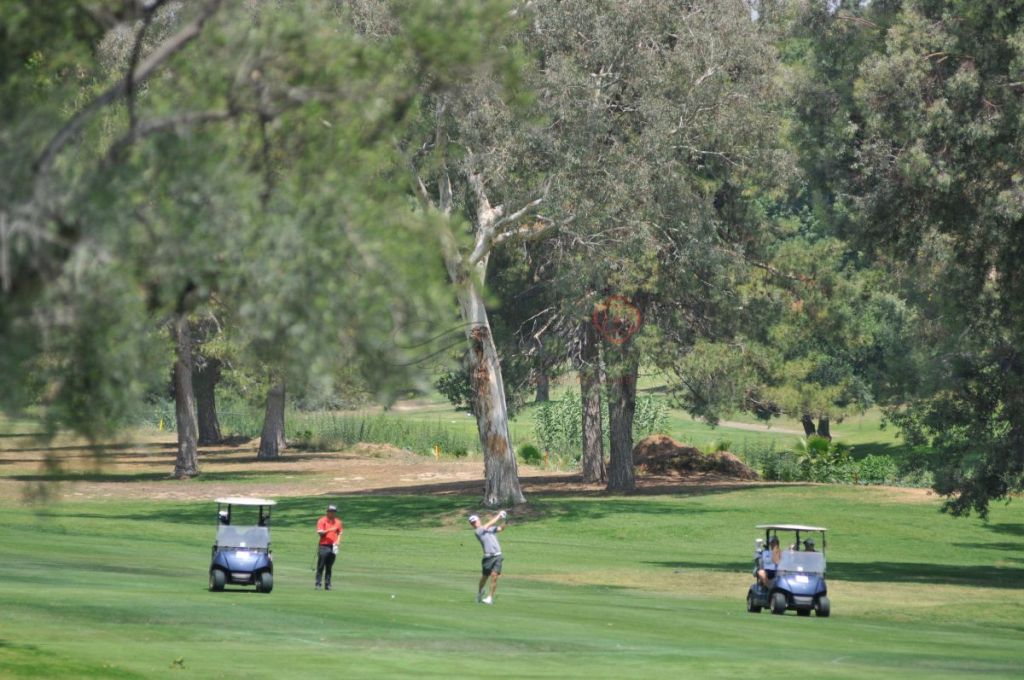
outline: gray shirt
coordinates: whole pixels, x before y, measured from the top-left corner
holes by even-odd
[[[482,546],[485,556],[501,555],[501,549],[496,535],[498,528],[493,526],[489,528],[480,527],[475,529],[475,534]]]

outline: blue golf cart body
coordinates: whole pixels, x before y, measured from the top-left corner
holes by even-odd
[[[749,587],[747,598],[747,612],[758,613],[763,609],[769,609],[773,614],[781,615],[790,610],[796,611],[798,615],[807,616],[813,611],[820,617],[829,617],[830,605],[825,577],[826,562],[825,553],[826,546],[825,528],[802,525],[779,524],[756,526],[765,531],[765,538],[755,541],[754,569],[755,583]],[[780,546],[789,546],[781,551],[781,557],[774,576],[765,588],[756,578],[757,571],[760,567],[761,549],[768,546],[772,537],[778,538]],[[820,550],[808,549],[805,542],[816,534],[820,534]],[[795,540],[787,540],[790,533],[795,534]]]
[[[212,548],[209,575],[209,589],[216,592],[223,590],[226,585],[254,586],[258,592],[269,593],[273,588],[273,558],[270,543],[270,509],[276,502],[272,500],[254,498],[231,497],[215,499],[218,505],[218,522],[216,538]]]

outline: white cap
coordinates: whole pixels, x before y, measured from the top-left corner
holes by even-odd
[[[468,517],[468,522],[472,524],[479,521],[479,517],[477,515],[473,514]]]

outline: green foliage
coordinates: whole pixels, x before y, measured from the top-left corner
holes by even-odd
[[[563,455],[572,455],[578,458],[582,453],[582,403],[578,392],[569,391],[559,399],[541,403],[534,414],[534,428],[536,436],[544,450]]]
[[[386,444],[422,455],[433,455],[434,447],[439,445],[442,456],[464,457],[471,451],[479,450],[479,442],[473,435],[451,429],[440,422],[428,423],[386,415],[345,415],[324,412],[320,413],[289,413],[286,419],[286,433],[289,441],[294,439],[306,449],[318,451],[335,451],[361,443]]]
[[[446,370],[438,377],[434,383],[435,388],[458,410],[472,412],[473,408],[473,391],[466,370]]]
[[[1024,401],[1020,388],[1024,371],[1019,349],[1024,332],[1024,279],[1017,275],[1022,251],[1020,145],[1024,127],[1018,84],[1024,57],[1024,20],[1017,4],[993,0],[908,0],[898,3],[851,3],[845,15],[829,16],[820,7],[808,10],[801,25],[810,47],[801,66],[806,77],[799,99],[801,154],[821,192],[821,209],[865,255],[883,263],[918,317],[909,338],[921,356],[904,391],[908,398],[894,420],[913,444],[929,444],[939,452],[935,490],[950,497],[946,508],[955,513],[986,512],[990,501],[1024,490]]]
[[[706,453],[731,452],[732,442],[729,440],[721,439],[710,442],[704,449],[705,454]]]
[[[849,481],[852,470],[849,454],[850,448],[844,444],[831,441],[824,437],[813,436],[799,439],[794,449],[796,463],[800,466],[802,478],[809,481],[824,482]]]
[[[534,431],[541,445],[545,450],[578,460],[582,454],[582,405],[580,393],[569,389],[560,399],[541,403],[534,412]],[[655,396],[645,395],[637,398],[633,427],[633,438],[634,442],[656,433],[662,433],[667,429],[668,413],[663,400]],[[607,398],[602,403],[602,424],[604,428],[603,436],[607,442],[608,430]]]
[[[667,408],[663,399],[650,395],[645,395],[637,397],[633,426],[633,440],[637,441],[653,434],[660,434],[665,432],[668,420]],[[607,419],[603,418],[602,422],[607,422]]]
[[[858,477],[860,482],[864,484],[892,484],[897,481],[899,473],[898,467],[894,460],[888,456],[870,455],[858,461]]]
[[[240,383],[266,384],[270,370],[299,394],[328,395],[353,367],[374,397],[386,402],[401,388],[422,382],[422,355],[431,353],[432,321],[449,316],[450,302],[443,270],[429,253],[438,251],[437,218],[410,208],[411,162],[398,144],[418,118],[422,77],[440,89],[491,69],[514,75],[515,52],[491,49],[515,30],[506,2],[403,2],[381,14],[390,30],[360,35],[351,14],[328,1],[294,3],[157,3],[157,12],[138,23],[146,9],[127,4],[116,12],[83,3],[6,3],[1,11],[0,110],[0,222],[4,223],[0,331],[6,350],[0,363],[8,406],[23,407],[39,395],[39,387],[14,384],[42,360],[71,376],[48,413],[51,424],[99,434],[120,418],[150,372],[166,374],[158,360],[140,372],[135,358],[168,356],[166,349],[151,346],[153,333],[169,346],[159,323],[171,315],[216,311],[227,330],[223,354]],[[201,19],[201,29],[145,83],[137,83],[129,103],[117,94],[106,105],[90,106],[95,96],[117,83],[129,67],[140,25],[148,27],[139,50],[143,61],[185,26]],[[30,163],[74,112],[81,112],[80,126],[36,173]],[[50,340],[92,314],[96,328],[77,343]],[[60,281],[74,278],[88,259],[91,279],[70,297]],[[65,296],[60,315],[41,313],[59,295]]]
[[[519,458],[523,463],[531,465],[538,465],[544,462],[543,455],[539,449],[531,444],[527,444],[520,447],[518,451]]]

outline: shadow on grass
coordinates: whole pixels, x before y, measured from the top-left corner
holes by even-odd
[[[4,639],[0,639],[0,649],[16,649],[37,651],[39,648],[35,645],[30,644],[14,643]]]
[[[921,454],[915,447],[901,443],[860,443],[852,445],[851,457],[857,460],[862,459],[870,455],[881,456],[888,456],[898,463],[914,457],[919,457]]]
[[[446,527],[468,527],[466,519],[470,513],[477,513],[489,518],[490,513],[479,506],[479,497],[445,496],[326,496],[279,499],[272,512],[271,528],[312,528],[330,502],[339,505],[339,514],[346,526],[364,529],[421,529]],[[656,516],[668,518],[729,511],[684,507],[676,503],[620,497],[601,499],[538,499],[525,508],[515,508],[510,511],[509,521],[515,525],[544,520],[563,522],[584,522],[607,517],[638,516],[638,521]],[[87,513],[78,516],[113,520],[214,526],[216,518],[216,506],[211,498],[207,504],[163,505],[156,509],[124,513]]]
[[[999,568],[989,565],[956,565],[921,563],[885,562],[870,562],[866,563],[829,563],[827,578],[846,581],[908,583],[1015,589],[1019,589],[1024,580],[1024,568]],[[667,561],[646,563],[674,569],[689,569],[722,572],[750,572],[750,562],[695,562]]]
[[[997,543],[956,543],[952,544],[954,547],[972,549],[983,549],[1000,550],[1024,553],[1024,543],[999,542]]]
[[[616,498],[643,496],[660,496],[679,495],[692,496],[711,495],[754,488],[793,487],[810,485],[798,483],[749,483],[719,478],[688,480],[670,477],[647,477],[639,479],[637,488],[629,492],[608,492],[602,484],[584,483],[579,476],[551,475],[521,477],[520,482],[524,492],[532,501],[537,497],[565,497]],[[389,487],[346,492],[353,495],[480,495],[483,490],[483,480],[475,479],[408,486]]]
[[[176,443],[149,442],[149,443],[90,444],[83,444],[56,446],[21,447],[5,449],[5,452],[14,453],[47,452],[72,451],[84,451],[93,452],[100,455],[107,451],[121,451],[135,449],[168,449],[173,450],[177,447]]]
[[[138,473],[108,473],[92,471],[86,472],[72,472],[13,475],[6,478],[11,480],[38,483],[71,482],[134,483],[142,482],[165,481],[179,483],[170,473],[164,472]],[[190,480],[196,483],[210,483],[255,480],[264,480],[268,478],[278,478],[282,473],[276,470],[263,470],[257,471],[223,472],[206,472]],[[297,471],[289,471],[289,476],[308,476],[316,473]]]
[[[984,528],[995,533],[1002,534],[1024,538],[1024,523],[1002,523],[998,524],[990,524],[984,525]],[[1018,545],[1018,549],[1024,549],[1024,545]]]

